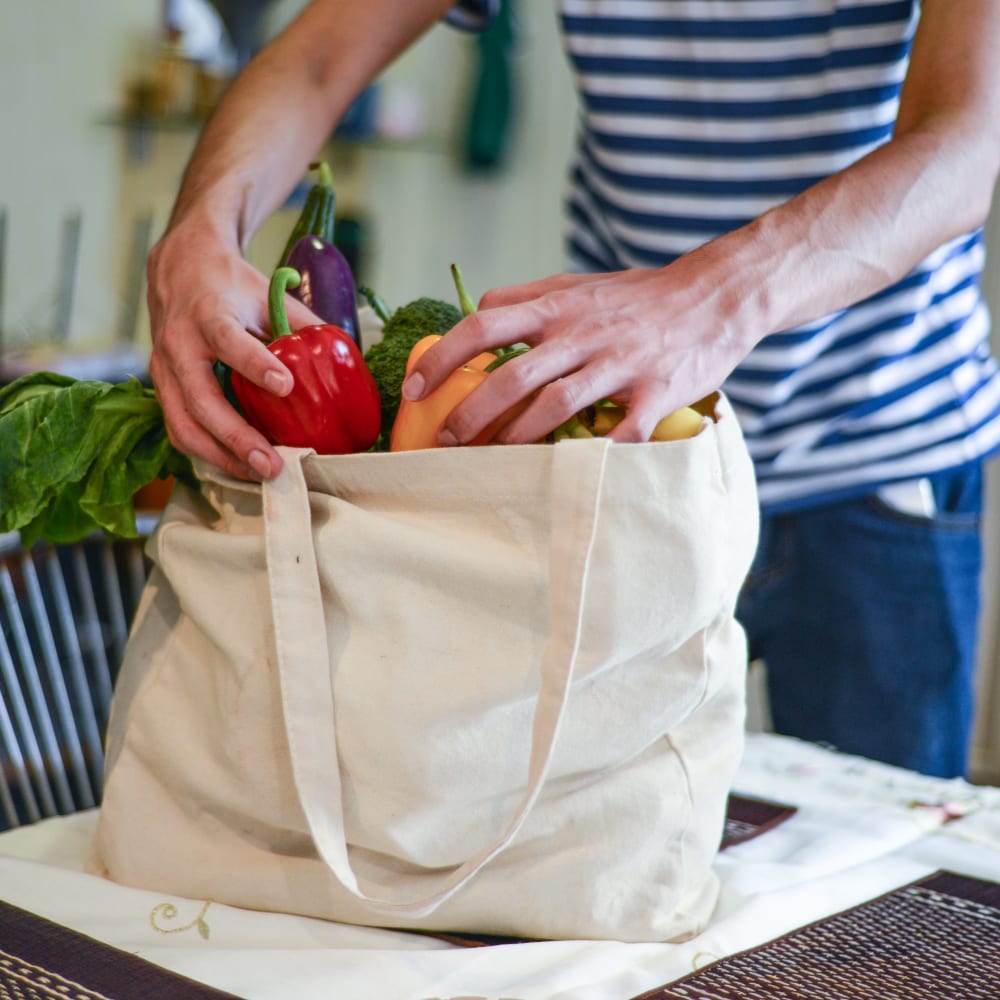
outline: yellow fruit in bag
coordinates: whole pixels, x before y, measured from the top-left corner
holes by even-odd
[[[684,406],[664,417],[658,422],[650,437],[650,441],[670,441],[693,437],[700,431],[703,423],[703,415],[691,407]]]
[[[665,416],[658,422],[649,438],[650,441],[670,441],[693,437],[700,431],[703,423],[703,414],[693,407],[684,406]],[[597,436],[605,436],[625,417],[625,409],[615,405],[599,405],[593,409],[593,416],[587,425],[588,431]],[[712,412],[709,408],[705,415],[711,416]]]

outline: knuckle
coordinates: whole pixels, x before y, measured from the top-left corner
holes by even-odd
[[[166,426],[168,438],[175,448],[185,454],[196,454],[198,446],[198,435],[189,431],[183,424],[179,424],[175,421],[168,421]]]
[[[201,395],[201,391],[194,392],[194,387],[204,380],[207,367],[206,362],[202,359],[189,358],[180,356],[172,367],[173,374],[183,394],[187,397]]]
[[[562,409],[569,411],[574,411],[580,408],[582,395],[577,384],[572,379],[565,379],[557,382],[554,387],[554,397]]]
[[[173,421],[168,418],[165,421],[165,426],[168,439],[173,446],[179,450],[184,451],[188,442],[182,430],[178,429]]]
[[[555,381],[555,370],[553,366],[561,363],[559,354],[548,349],[543,350],[533,349],[513,357],[500,366],[495,373],[495,377],[505,385],[511,386],[522,392],[533,391]]]
[[[460,404],[448,414],[444,426],[453,433],[458,440],[462,442],[469,440],[474,436],[477,429],[473,424],[464,405]]]
[[[571,298],[567,303],[567,297],[562,291],[558,290],[546,293],[531,302],[531,306],[540,320],[548,326],[565,315],[567,305],[573,303]]]
[[[196,423],[201,426],[205,426],[210,414],[210,408],[204,399],[199,393],[189,397],[185,401],[185,409],[190,418]]]
[[[535,366],[527,355],[520,358],[516,358],[508,362],[498,369],[491,377],[495,377],[503,386],[507,392],[522,393],[529,388],[534,388],[536,375]]]
[[[197,328],[204,342],[213,354],[217,355],[224,350],[231,352],[242,346],[244,330],[239,327],[239,336],[236,336],[235,321],[227,315],[217,312],[207,315],[202,319],[197,320]],[[251,341],[252,337],[246,337],[247,342]]]
[[[221,296],[213,292],[198,295],[191,304],[190,314],[195,324],[205,329],[217,324],[223,306]]]
[[[260,385],[264,373],[277,363],[274,356],[258,337],[239,327],[227,323],[217,327],[212,334],[212,344],[216,347],[216,355]]]
[[[481,311],[499,307],[504,304],[504,296],[496,289],[490,289],[481,296],[477,308]]]
[[[160,361],[165,356],[169,357],[177,353],[177,342],[179,338],[179,329],[176,323],[165,321],[157,326],[152,332],[152,336],[154,344],[154,349],[151,356],[154,361]]]
[[[202,404],[200,400],[193,399],[181,420],[175,421],[173,426],[168,428],[168,436],[176,448],[188,454],[200,457],[242,478],[246,478],[248,466],[246,459],[252,449],[257,446],[253,430],[238,417],[234,411],[229,414],[224,414]]]
[[[546,398],[546,402],[553,404],[562,412],[574,412],[582,406],[589,404],[593,400],[584,400],[585,395],[579,382],[573,378],[565,377],[552,382],[541,391]]]
[[[180,375],[182,387],[182,397],[185,411],[198,423],[203,426],[207,426],[213,412],[224,399],[220,388],[213,378],[207,379],[200,378],[196,380],[193,373],[187,377]]]
[[[617,426],[613,434],[615,440],[624,443],[637,443],[645,441],[649,439],[650,434],[643,432],[636,422],[626,420]]]
[[[150,250],[145,262],[145,274],[147,285],[147,299],[152,303],[158,301],[160,297],[160,263],[163,251],[161,244],[157,244]]]
[[[488,342],[489,322],[484,313],[477,312],[470,315],[463,320],[463,334],[478,349],[484,348]]]
[[[244,436],[238,428],[229,428],[222,432],[218,439],[223,448],[232,454],[239,455],[249,454],[250,446],[245,443]]]
[[[166,376],[165,364],[160,355],[157,351],[153,351],[150,355],[149,362],[149,369],[150,377],[155,387],[159,388],[165,382]]]

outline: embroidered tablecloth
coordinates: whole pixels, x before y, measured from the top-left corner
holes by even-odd
[[[953,974],[948,961],[978,967],[961,942],[974,939],[977,956],[994,947],[988,916],[1000,878],[1000,790],[921,776],[780,737],[752,735],[734,789],[726,847],[714,863],[722,887],[713,920],[703,932],[687,942],[636,944],[608,941],[533,942],[470,948],[422,935],[342,925],[292,916],[245,911],[204,900],[189,900],[126,888],[82,873],[97,815],[84,812],[0,835],[0,899],[162,968],[246,1000],[326,1000],[330,997],[429,1000],[626,1000],[646,994],[672,1000],[712,995],[661,992],[690,986],[710,968],[718,978],[736,968],[745,982],[748,964],[790,959],[786,949],[804,940],[814,949],[833,933],[858,930],[856,921],[903,902],[935,917],[911,928],[940,932],[941,977]],[[913,942],[928,940],[916,937],[908,944],[892,938],[892,958],[920,977],[914,997],[937,999],[911,954]],[[847,953],[860,970],[875,960],[872,943],[885,935],[868,927]],[[965,898],[956,890],[960,882],[928,883],[941,870],[988,886],[987,895]],[[983,978],[985,993],[942,993],[950,1000],[1000,996],[1000,986]],[[922,907],[921,892],[937,892],[935,906]],[[1000,968],[999,955],[989,954],[990,967]],[[855,1000],[843,992],[836,1000]]]

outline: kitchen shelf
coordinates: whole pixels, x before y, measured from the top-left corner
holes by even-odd
[[[112,113],[97,118],[97,124],[124,130],[129,133],[132,155],[139,159],[146,157],[151,136],[160,133],[197,133],[207,121],[207,117],[184,115],[158,115],[136,116],[123,113]],[[454,143],[448,137],[426,134],[399,138],[381,135],[363,136],[340,135],[335,133],[329,142],[335,147],[367,149],[383,151],[449,154],[454,150]]]

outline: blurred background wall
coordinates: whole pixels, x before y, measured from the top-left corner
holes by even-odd
[[[198,130],[196,118],[166,113],[140,129],[124,112],[137,83],[155,76],[164,49],[163,0],[95,0],[91,4],[49,0],[12,9],[0,36],[1,132],[0,209],[6,209],[5,277],[0,305],[0,333],[8,347],[43,337],[58,326],[65,256],[75,217],[80,223],[70,334],[77,344],[97,342],[122,333],[142,339],[149,336],[143,309],[129,328],[136,267],[133,239],[147,223],[154,236],[162,230]],[[373,133],[358,141],[337,139],[323,153],[333,164],[339,217],[361,220],[364,276],[393,306],[421,294],[452,296],[449,263],[461,262],[472,293],[561,270],[561,192],[573,126],[575,100],[557,41],[552,7],[522,1],[516,45],[510,64],[518,96],[502,163],[492,169],[469,170],[461,153],[468,115],[468,90],[477,66],[476,39],[441,24],[378,81]],[[254,239],[248,256],[263,268],[271,268],[299,207],[293,203],[273,216]],[[267,38],[301,7],[301,0],[278,1],[269,5],[260,22]]]
[[[5,4],[0,47],[0,358],[28,353],[48,363],[54,352],[119,357],[138,364],[149,351],[142,276],[144,249],[161,232],[198,131],[197,114],[165,108],[140,129],[130,115],[162,73],[171,50],[164,26],[170,15],[183,21],[187,36],[172,42],[210,53],[222,30],[216,14],[198,0],[47,0],[43,3]],[[334,167],[339,219],[361,223],[361,277],[395,306],[419,295],[453,298],[448,265],[457,260],[475,297],[489,287],[542,277],[562,269],[562,195],[576,103],[558,40],[553,5],[519,0],[516,39],[510,63],[515,91],[513,118],[501,161],[491,169],[470,170],[462,152],[468,125],[468,95],[478,59],[475,38],[439,25],[378,81],[375,114],[362,123],[361,138],[335,139],[323,151]],[[974,758],[978,778],[1000,783],[1000,527],[995,523],[1000,493],[1000,462],[991,467],[987,513],[988,556],[980,679],[981,703]],[[299,208],[293,198],[254,238],[248,256],[264,270],[271,268]],[[990,244],[998,248],[988,261],[985,293],[1000,317],[1000,213],[996,210],[988,226]],[[275,0],[260,15],[261,37],[273,35],[302,6],[301,0]],[[227,70],[208,61],[208,80],[175,82],[177,107],[190,108],[194,86],[209,102],[212,79]],[[751,678],[751,724],[767,726],[758,670]],[[222,57],[235,60],[231,45]]]

